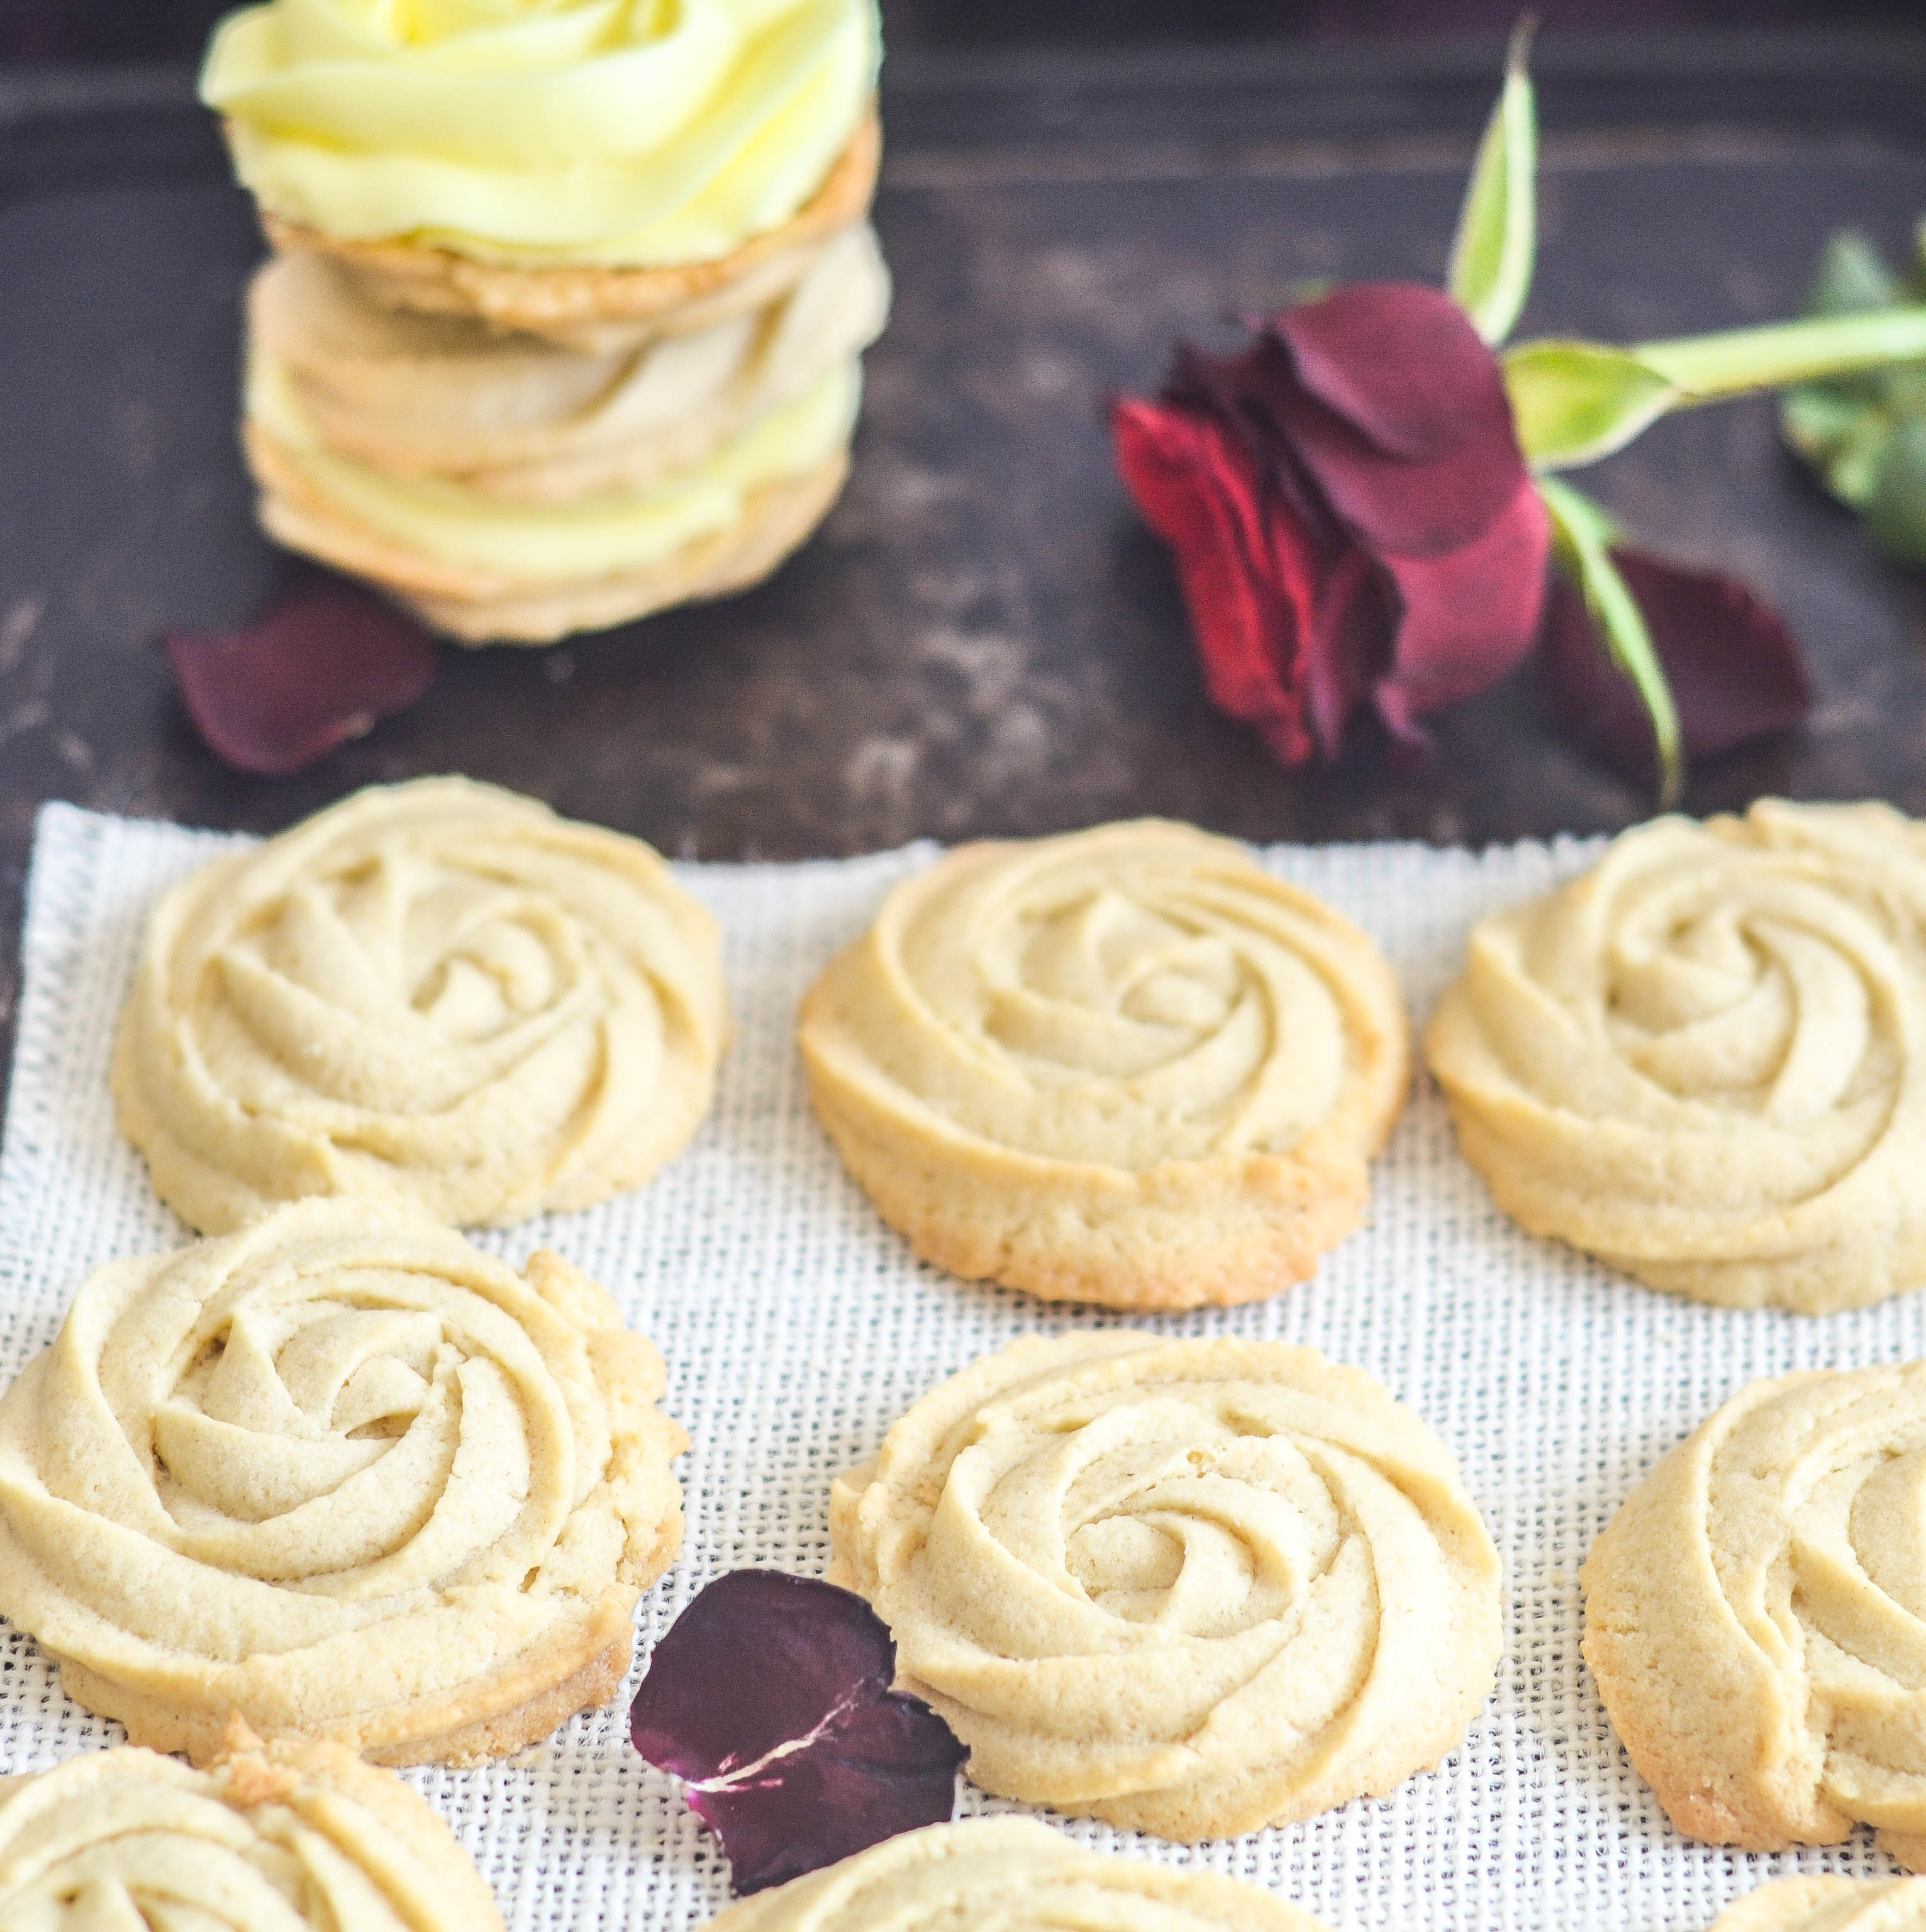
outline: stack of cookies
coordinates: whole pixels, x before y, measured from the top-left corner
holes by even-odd
[[[370,580],[441,632],[467,641],[545,641],[758,581],[814,530],[842,487],[860,390],[860,355],[883,326],[889,287],[868,214],[880,150],[873,97],[879,43],[872,0],[740,8],[710,0],[662,11],[567,5],[526,12],[462,3],[391,18],[336,0],[302,7],[272,0],[233,14],[215,34],[202,78],[276,253],[250,290],[244,438],[266,529],[281,542]]]

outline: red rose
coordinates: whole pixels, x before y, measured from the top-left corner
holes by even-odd
[[[1414,739],[1423,715],[1493,684],[1526,657],[1540,626],[1550,544],[1549,520],[1520,453],[1499,362],[1449,296],[1414,284],[1360,284],[1276,316],[1243,354],[1219,358],[1183,350],[1158,403],[1120,400],[1112,412],[1118,462],[1145,520],[1172,544],[1212,699],[1257,726],[1277,757],[1289,765],[1336,754],[1356,714],[1368,703],[1396,736]]]

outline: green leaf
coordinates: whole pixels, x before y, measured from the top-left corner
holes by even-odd
[[[1504,374],[1522,448],[1528,464],[1538,470],[1568,467],[1591,461],[1622,448],[1682,398],[1678,387],[1629,351],[1580,341],[1550,340],[1517,345],[1503,356]]]
[[[1792,448],[1820,470],[1828,491],[1851,508],[1864,510],[1874,493],[1893,425],[1891,412],[1876,401],[1842,392],[1836,384],[1798,386],[1784,393],[1779,409],[1782,432]]]
[[[1528,18],[1520,22],[1511,37],[1504,84],[1480,144],[1452,247],[1448,274],[1448,292],[1469,316],[1482,339],[1494,346],[1508,337],[1524,305],[1532,281],[1536,239],[1536,119],[1534,92],[1526,65],[1534,22]]]
[[[1808,291],[1803,312],[1810,316],[1828,316],[1861,314],[1905,304],[1907,293],[1876,248],[1863,234],[1852,230],[1834,232],[1826,244]]]
[[[1865,512],[1868,530],[1876,542],[1892,556],[1912,563],[1926,563],[1926,419],[1910,414],[1897,421],[1882,449],[1875,481]]]
[[[1658,804],[1668,810],[1678,802],[1684,776],[1682,732],[1677,710],[1642,612],[1609,554],[1616,530],[1600,506],[1562,483],[1547,477],[1537,485],[1552,521],[1555,557],[1559,566],[1580,589],[1614,664],[1634,684],[1652,722],[1660,775]]]

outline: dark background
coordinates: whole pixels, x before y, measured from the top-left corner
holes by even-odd
[[[1436,36],[1502,29],[1525,8],[1516,0],[883,0],[886,41],[896,48],[1075,42],[1107,44],[1255,38],[1326,41],[1378,36]],[[229,0],[0,0],[0,58],[52,60],[184,57],[196,53]],[[1694,26],[1926,27],[1926,0],[1541,0],[1530,9],[1546,27],[1592,32]]]

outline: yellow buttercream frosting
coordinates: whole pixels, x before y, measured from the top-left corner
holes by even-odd
[[[268,209],[341,239],[410,238],[466,254],[538,266],[667,266],[718,258],[788,220],[808,201],[859,128],[874,91],[880,44],[874,0],[269,0],[232,13],[215,29],[201,80],[202,98],[226,119],[240,178]]]
[[[860,362],[853,356],[839,362],[798,398],[759,419],[705,460],[665,477],[644,494],[548,506],[512,502],[442,478],[393,476],[327,448],[314,432],[282,367],[256,344],[250,361],[247,411],[314,491],[350,518],[422,557],[534,583],[573,581],[646,566],[740,521],[748,498],[761,488],[809,474],[845,446],[854,428],[860,394]]]

